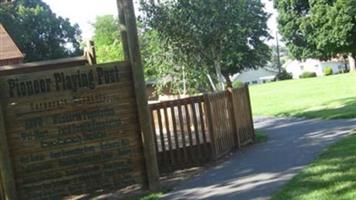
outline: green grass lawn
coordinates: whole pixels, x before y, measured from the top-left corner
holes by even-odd
[[[331,119],[356,118],[356,73],[350,73],[348,74],[336,75],[324,77],[305,79],[284,81],[252,86],[250,87],[250,91],[253,110],[253,114],[256,116],[289,116],[315,118]]]
[[[254,142],[259,143],[263,143],[267,141],[268,140],[268,136],[266,134],[259,130],[256,130],[256,141]]]
[[[356,194],[356,135],[352,135],[331,146],[331,147],[326,151],[313,163],[306,168],[289,182],[282,190],[274,195],[270,200],[356,200]]]
[[[162,194],[160,193],[152,193],[154,194],[150,194],[146,196],[139,199],[140,200],[158,200]]]

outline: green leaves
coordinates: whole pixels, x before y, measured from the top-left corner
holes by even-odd
[[[209,73],[215,71],[224,75],[225,78],[234,73],[240,72],[244,69],[262,67],[266,64],[270,57],[270,51],[264,40],[270,38],[266,23],[269,15],[263,11],[263,4],[258,0],[179,0],[171,1],[155,4],[141,0],[144,15],[143,19],[145,26],[157,30],[160,40],[164,42],[164,46],[171,48],[175,52],[183,57],[182,61],[187,65],[194,66]]]
[[[279,27],[282,34],[292,55],[296,58],[300,59],[313,58],[317,58],[326,59],[334,56],[340,53],[356,53],[356,0],[315,0],[311,1],[303,0],[275,0],[275,5],[279,12]]]
[[[26,55],[25,60],[28,61],[35,61],[51,59],[62,58],[70,56],[74,56],[82,54],[80,49],[81,33],[78,25],[71,25],[68,19],[64,19],[61,17],[57,17],[51,10],[48,5],[41,0],[19,0],[11,3],[1,4],[0,9],[0,23],[2,23],[13,38],[23,53]]]
[[[192,94],[206,90],[208,87],[208,83],[206,77],[207,72],[189,64],[187,57],[177,49],[172,46],[164,46],[159,37],[157,31],[153,29],[149,29],[141,32],[140,37],[141,41],[141,51],[144,63],[146,79],[149,81],[154,81],[157,93],[160,93],[169,88],[171,93],[176,94]]]
[[[98,16],[93,24],[94,32],[94,36],[93,38],[96,48],[97,59],[98,63],[102,63],[116,61],[124,59],[122,43],[121,43],[119,30],[118,28],[119,26],[118,19],[111,15],[105,15],[103,16]]]

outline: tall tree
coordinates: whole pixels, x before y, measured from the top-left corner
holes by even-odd
[[[50,7],[41,0],[19,0],[11,2],[0,4],[0,21],[11,35],[21,50],[25,55],[25,61],[34,61],[52,59],[62,58],[70,56],[74,56],[82,54],[82,51],[80,50],[81,32],[77,24],[73,25],[68,20],[57,16],[51,11]]]
[[[280,45],[278,49],[277,45],[274,45],[270,46],[272,54],[270,63],[267,66],[271,68],[278,69],[279,69],[279,67],[284,65],[289,58],[288,54],[288,50],[285,46],[281,45]]]
[[[356,0],[312,0],[275,0],[275,6],[279,12],[279,17],[278,19],[280,31],[288,47],[290,52],[295,58],[300,59],[312,58],[327,59],[338,55],[347,54],[351,54],[351,60],[354,60],[356,56]],[[351,65],[351,69],[355,69],[355,64]]]
[[[210,71],[215,70],[218,79],[222,82],[224,76],[228,86],[232,87],[230,76],[245,69],[262,67],[266,64],[270,57],[270,49],[263,41],[270,38],[266,22],[269,16],[263,9],[263,5],[260,0],[185,0],[163,1],[156,3],[141,0],[142,9],[144,14],[143,18],[147,26],[157,30],[162,41],[174,51],[181,52],[185,57],[181,62],[186,62],[202,69],[206,68]]]
[[[95,43],[97,59],[99,63],[110,62],[112,61],[123,60],[123,49],[122,44],[120,38],[120,33],[118,28],[119,26],[118,19],[112,15],[106,15],[102,16],[98,16],[93,24],[94,31],[94,35],[93,39]]]
[[[194,93],[198,92],[205,83],[200,73],[194,68],[188,68],[186,67],[176,59],[177,55],[173,53],[171,49],[163,47],[158,37],[158,34],[156,30],[143,28],[141,23],[139,23],[139,36],[141,47],[141,51],[144,64],[145,74],[147,81],[154,81],[156,92],[160,93],[169,88],[173,94],[181,94]],[[99,63],[109,62],[119,60],[123,60],[123,51],[121,39],[119,36],[118,19],[111,15],[106,15],[102,16],[98,16],[93,24],[94,32],[93,40],[95,42],[97,59]]]
[[[185,55],[178,51],[173,51],[173,48],[167,46],[163,46],[156,30],[152,29],[140,29],[141,50],[145,69],[145,75],[148,80],[154,80],[157,92],[160,93],[169,88],[171,93],[180,95],[193,94],[199,92],[206,91],[209,86],[209,82],[207,82],[206,76],[207,72],[192,65],[187,65],[187,62],[181,62],[186,59]]]

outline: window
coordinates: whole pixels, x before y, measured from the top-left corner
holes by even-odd
[[[302,65],[301,64],[300,68],[303,72],[304,70],[304,66]]]

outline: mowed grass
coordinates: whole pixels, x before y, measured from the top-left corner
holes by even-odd
[[[356,200],[356,194],[356,135],[352,135],[333,145],[327,150],[313,163],[296,176],[279,192],[274,195],[270,200]]]
[[[268,140],[268,136],[260,130],[256,130],[256,141],[254,142],[259,143],[263,143],[267,141]]]
[[[146,196],[139,199],[140,200],[158,200],[162,194],[163,193],[152,193],[154,194],[150,194]]]
[[[250,92],[254,116],[289,116],[313,118],[332,119],[341,119],[356,118],[356,73],[350,73],[346,74],[336,75],[331,76],[305,79],[283,81],[259,85],[250,86]]]

